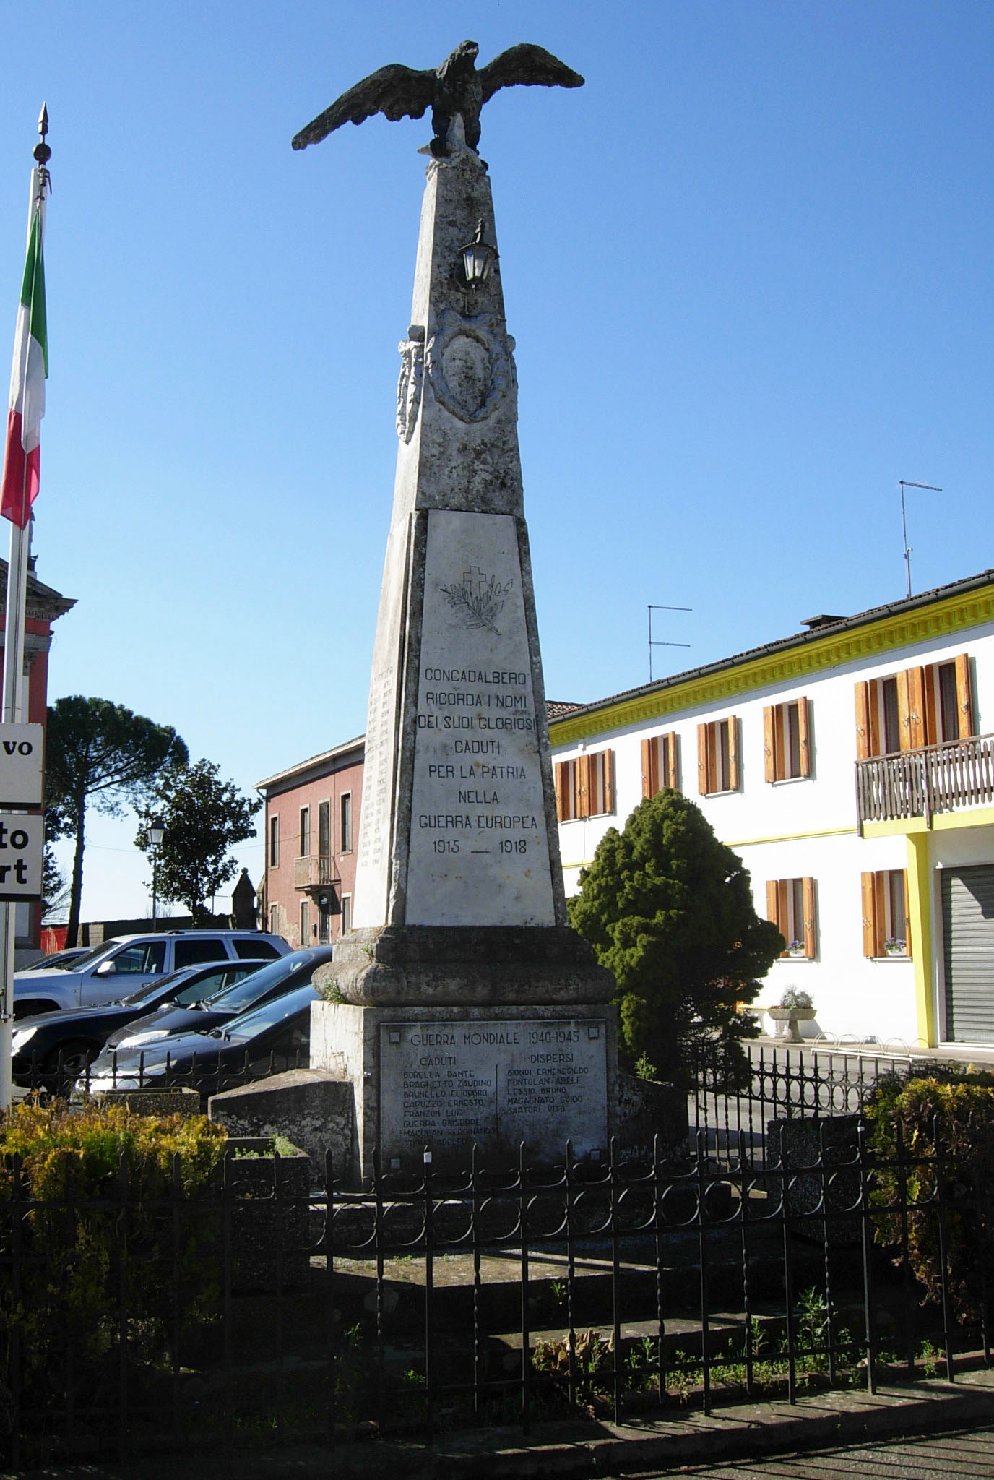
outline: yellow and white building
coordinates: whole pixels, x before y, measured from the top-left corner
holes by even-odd
[[[740,854],[750,871],[757,910],[777,922],[789,946],[764,985],[760,1001],[774,1004],[788,985],[809,990],[817,1012],[809,1031],[841,1039],[924,1045],[994,1043],[994,570],[851,617],[821,616],[804,622],[805,631],[756,649],[563,713],[553,707],[550,723],[566,894],[577,892],[580,871],[609,827],[620,827],[639,800],[664,785],[675,785],[700,806],[720,839]]]

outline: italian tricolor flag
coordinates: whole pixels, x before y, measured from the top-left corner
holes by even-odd
[[[45,385],[47,374],[47,338],[43,250],[44,200],[38,198],[32,215],[14,346],[2,487],[0,491],[0,514],[23,529],[27,525],[40,483],[40,425],[45,409]]]

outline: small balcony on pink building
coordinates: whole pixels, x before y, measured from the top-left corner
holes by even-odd
[[[294,888],[301,891],[316,890],[341,884],[341,874],[337,858],[331,854],[326,855],[310,855],[298,857],[294,860]]]

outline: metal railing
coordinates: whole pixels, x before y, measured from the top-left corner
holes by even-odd
[[[782,1135],[777,1158],[758,1169],[744,1140],[727,1166],[717,1166],[702,1133],[679,1161],[629,1160],[615,1147],[602,1167],[576,1161],[567,1145],[559,1167],[532,1168],[522,1148],[515,1166],[488,1167],[469,1149],[464,1175],[446,1180],[434,1173],[429,1152],[417,1177],[377,1171],[361,1192],[339,1189],[329,1157],[319,1193],[282,1175],[292,1157],[253,1164],[252,1181],[231,1157],[211,1193],[185,1198],[178,1162],[169,1194],[129,1212],[129,1180],[123,1163],[99,1197],[36,1200],[15,1157],[0,1197],[0,1300],[16,1315],[0,1348],[5,1459],[14,1465],[169,1449],[195,1450],[200,1464],[235,1447],[296,1440],[325,1444],[384,1435],[428,1437],[442,1429],[517,1422],[526,1432],[540,1420],[584,1413],[616,1421],[678,1402],[711,1410],[722,1401],[797,1396],[811,1386],[862,1383],[873,1391],[881,1371],[955,1377],[958,1352],[977,1351],[990,1363],[988,1262],[990,1187],[935,1145],[886,1160],[871,1155],[858,1118],[832,1136],[828,1122],[792,1121],[816,1129],[804,1144]],[[78,1311],[61,1297],[66,1239],[76,1230],[83,1261],[88,1221],[96,1216],[120,1229],[93,1311],[99,1341],[85,1354],[77,1345]],[[967,1319],[955,1306],[947,1248],[950,1229],[972,1219],[983,1242],[976,1307]],[[938,1249],[936,1302],[927,1306],[908,1266],[911,1243]],[[150,1351],[141,1293],[150,1289],[170,1309],[158,1348]],[[194,1268],[211,1272],[193,1317],[183,1292],[191,1270],[191,1231],[198,1240]],[[44,1331],[33,1328],[22,1298],[31,1287],[49,1292]],[[48,1343],[50,1362],[27,1361],[31,1341]],[[60,1230],[59,1254],[43,1230]]]
[[[292,1052],[271,1052],[254,1058],[249,1049],[238,1055],[207,1049],[200,1053],[174,1061],[168,1052],[164,1059],[140,1051],[123,1053],[120,1065],[116,1051],[110,1051],[110,1067],[97,1078],[92,1065],[82,1062],[79,1052],[58,1052],[45,1058],[30,1057],[26,1065],[15,1065],[15,1083],[22,1092],[82,1100],[94,1093],[141,1090],[195,1089],[199,1094],[204,1108],[211,1095],[289,1071],[309,1067],[309,1048],[302,1046]]]
[[[880,1080],[895,1074],[906,1075],[911,1058],[822,1048],[818,1050],[744,1043],[748,1064],[746,1071],[734,1082],[704,1054],[695,1067],[695,1084],[689,1099],[689,1123],[713,1159],[733,1164],[745,1153],[749,1165],[763,1166],[771,1150],[776,1155],[778,1131],[771,1138],[770,1129],[780,1123],[807,1118],[853,1117],[859,1115]]]
[[[856,765],[858,823],[921,817],[929,823],[935,813],[951,811],[961,807],[989,804],[994,800],[994,735],[976,737],[858,761]]]

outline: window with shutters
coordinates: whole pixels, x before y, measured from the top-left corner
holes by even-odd
[[[699,791],[702,796],[738,790],[740,786],[739,741],[739,720],[731,716],[724,719],[700,724],[698,728],[698,749]]]
[[[807,697],[764,707],[764,761],[766,782],[772,782],[811,777],[810,747],[810,703]]]
[[[302,807],[299,814],[299,857],[306,857],[310,856],[310,807]]]
[[[555,763],[555,785],[558,819],[563,822],[611,813],[615,810],[614,781],[614,752],[609,749],[579,756],[572,760]]]
[[[318,810],[318,855],[320,859],[328,860],[331,853],[331,830],[330,803],[327,799],[319,803]]]
[[[345,792],[340,799],[340,840],[341,852],[348,853],[353,850],[353,833],[352,796],[350,792]]]
[[[643,798],[652,797],[664,788],[679,789],[679,739],[675,730],[641,740],[641,777]]]
[[[352,928],[352,896],[347,894],[342,896],[341,903],[341,933],[343,936],[349,933]]]
[[[965,738],[974,734],[971,662],[966,653],[945,662],[911,668],[891,676],[857,682],[855,692],[858,759],[892,754]]]
[[[873,872],[864,872],[861,876],[862,902],[863,955],[871,958],[908,957],[912,954],[908,920],[907,877],[905,870],[885,870]]]
[[[274,868],[279,867],[279,815],[270,817],[269,832],[269,867]]]
[[[767,881],[767,917],[777,926],[785,941],[785,948],[780,956],[814,960],[817,952],[816,901],[816,885],[813,877],[791,878]]]
[[[310,945],[311,922],[311,910],[310,905],[306,899],[300,900],[300,944],[303,946]]]

